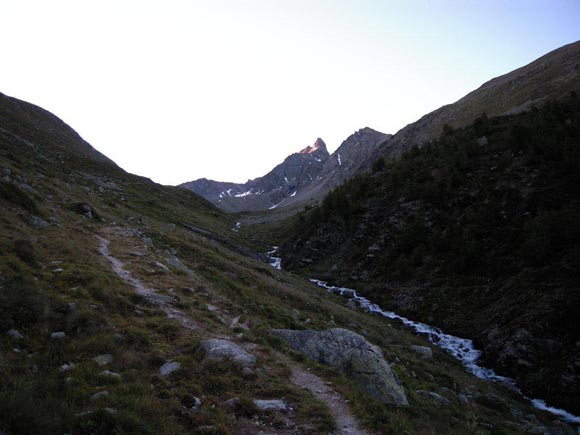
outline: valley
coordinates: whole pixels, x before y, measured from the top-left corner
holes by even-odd
[[[579,343],[580,175],[580,42],[553,51],[527,66],[493,80],[456,103],[437,110],[391,136],[366,127],[349,136],[332,155],[322,139],[292,155],[266,175],[243,184],[197,180],[180,187],[165,186],[127,172],[87,143],[66,123],[40,107],[0,93],[0,432],[8,434],[349,434],[576,434],[579,426],[580,356]]]

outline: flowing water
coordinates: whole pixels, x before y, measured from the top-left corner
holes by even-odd
[[[491,369],[480,366],[478,362],[482,352],[475,348],[472,340],[458,337],[445,333],[440,329],[421,322],[410,320],[391,311],[384,310],[376,304],[358,294],[356,290],[329,285],[327,282],[315,279],[309,279],[314,283],[332,293],[342,296],[358,305],[364,311],[399,321],[419,334],[424,336],[435,345],[442,348],[463,363],[467,371],[482,379],[490,380],[504,383],[519,393],[533,404],[538,409],[552,413],[567,423],[580,424],[580,418],[564,410],[549,406],[542,399],[532,399],[524,395],[516,385],[514,379],[498,375]],[[279,248],[273,246],[273,250],[267,253],[269,261],[271,266],[281,270],[281,257],[274,257]]]

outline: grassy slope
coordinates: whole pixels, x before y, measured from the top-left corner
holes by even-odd
[[[579,271],[580,267],[580,100],[574,96],[519,116],[490,119],[481,118],[471,127],[455,132],[449,130],[437,141],[409,151],[400,160],[387,164],[378,161],[375,173],[363,175],[335,190],[322,205],[298,218],[294,225],[294,237],[283,246],[284,267],[361,289],[374,300],[408,315],[440,325],[457,334],[475,338],[479,346],[485,348],[487,363],[516,378],[527,390],[578,412],[580,386],[578,336],[580,329],[576,313],[580,307]],[[484,136],[488,143],[482,146],[476,139]]]
[[[330,295],[297,276],[275,270],[248,254],[265,249],[231,231],[235,220],[186,190],[160,186],[146,179],[127,174],[114,165],[90,154],[69,151],[74,141],[62,146],[63,126],[38,114],[40,122],[3,113],[3,130],[0,134],[0,169],[5,178],[0,187],[0,381],[0,429],[15,433],[253,433],[265,429],[283,433],[289,420],[298,433],[326,433],[333,427],[327,410],[307,393],[288,383],[289,367],[276,352],[283,352],[320,374],[351,400],[352,406],[365,424],[387,433],[516,433],[524,428],[531,412],[548,424],[549,417],[536,412],[506,388],[482,382],[465,373],[458,363],[436,349],[434,361],[424,361],[407,349],[410,344],[426,345],[426,341],[410,334],[396,323],[346,309],[340,299]],[[270,335],[270,328],[327,328],[337,326],[357,331],[381,347],[405,386],[411,407],[398,410],[375,402],[339,373],[303,360]],[[108,261],[99,255],[97,234],[111,239],[111,253],[126,263],[126,268],[146,285],[173,299],[171,303],[196,322],[196,329],[186,330],[113,274]],[[259,357],[257,375],[247,379],[231,364],[203,365],[195,347],[202,338],[228,336],[251,349]],[[286,415],[271,413],[256,415],[251,398],[285,398],[295,410]],[[175,270],[163,273],[153,262],[163,262],[173,252],[200,278],[195,280]],[[122,375],[120,380],[105,376],[92,358],[109,352],[114,360],[106,368]],[[447,395],[452,405],[443,408],[414,391],[421,389]],[[165,379],[157,375],[161,364],[170,359],[181,362],[182,368]],[[77,211],[80,203],[90,204],[100,219],[87,219]],[[250,330],[228,326],[236,316],[249,323]],[[16,340],[3,332],[15,327],[25,338]],[[53,331],[66,331],[65,341],[50,340]],[[456,396],[459,392],[471,397],[469,405],[462,405]],[[51,224],[44,229],[34,224],[33,215]],[[204,401],[199,409],[191,410],[193,395]],[[222,404],[235,396],[242,400],[233,408]],[[108,396],[91,401],[91,394],[107,390]],[[17,137],[10,129],[10,121],[20,124]],[[75,363],[73,370],[62,371],[61,365]],[[152,238],[153,247],[145,247],[143,237]],[[134,257],[133,251],[145,253],[146,257]]]

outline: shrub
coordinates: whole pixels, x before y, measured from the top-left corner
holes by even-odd
[[[46,298],[42,293],[35,281],[30,276],[18,275],[8,279],[3,284],[0,295],[0,324],[3,328],[7,329],[11,327],[28,327],[39,323],[43,321],[48,313],[48,303]]]
[[[0,181],[0,197],[14,204],[23,208],[29,212],[35,214],[39,214],[38,208],[35,202],[23,191],[19,187],[14,184],[2,181]]]

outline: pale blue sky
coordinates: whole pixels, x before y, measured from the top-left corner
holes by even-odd
[[[0,0],[2,60],[0,71],[0,92],[38,104],[61,117],[97,148],[127,170],[169,185],[202,177],[228,181],[244,181],[264,174],[283,158],[322,137],[333,152],[348,135],[365,125],[391,134],[427,112],[454,101],[494,77],[513,70],[558,47],[580,39],[580,0],[525,1],[517,0],[457,1],[297,0],[126,1]]]

